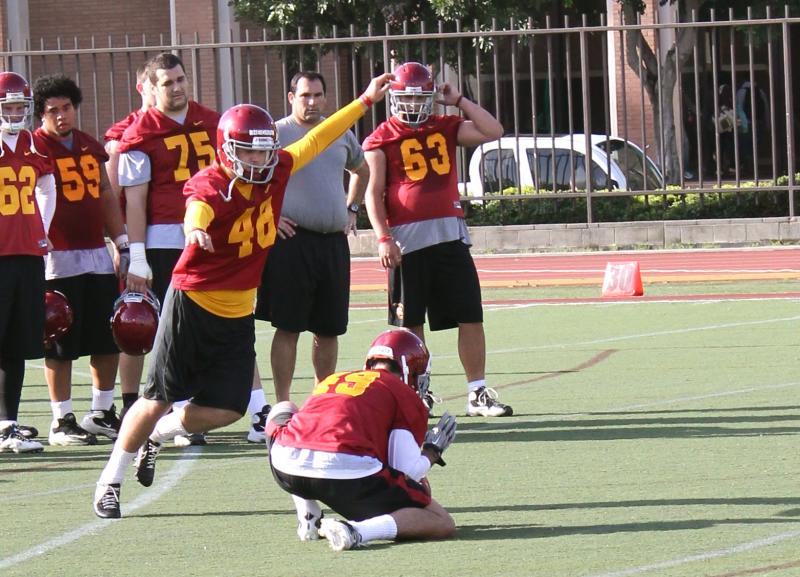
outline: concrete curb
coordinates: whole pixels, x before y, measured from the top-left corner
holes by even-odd
[[[774,217],[770,218],[627,222],[609,223],[551,224],[469,227],[473,243],[472,253],[479,254],[531,252],[556,252],[578,250],[609,250],[692,248],[716,248],[800,243],[800,217]],[[348,237],[352,256],[375,256],[378,250],[372,230],[364,230],[356,237]]]

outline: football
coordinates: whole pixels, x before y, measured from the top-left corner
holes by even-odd
[[[420,479],[420,483],[423,487],[427,495],[431,496],[431,487],[427,477],[424,477]]]

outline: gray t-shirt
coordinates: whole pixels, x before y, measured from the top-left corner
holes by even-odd
[[[327,149],[299,171],[292,174],[288,182],[281,215],[295,221],[300,227],[314,231],[326,233],[344,230],[348,222],[348,217],[343,179],[343,170],[353,170],[361,166],[364,161],[363,151],[354,134],[349,130],[333,143]],[[284,147],[302,138],[310,129],[300,125],[293,117],[288,116],[276,122],[280,144]]]

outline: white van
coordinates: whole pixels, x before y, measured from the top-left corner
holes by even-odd
[[[463,196],[481,196],[500,193],[508,188],[522,189],[522,193],[577,191],[586,191],[585,165],[586,137],[582,134],[555,136],[533,136],[504,137],[478,147],[471,156],[468,168],[469,182],[459,184]],[[592,151],[592,190],[622,190],[643,191],[663,188],[663,176],[656,166],[637,145],[620,138],[603,135],[591,135]]]

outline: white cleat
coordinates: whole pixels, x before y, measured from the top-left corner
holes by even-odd
[[[510,406],[497,402],[498,394],[494,389],[486,387],[482,387],[469,393],[466,410],[467,416],[498,417],[513,415],[513,410]]]
[[[359,532],[351,525],[347,522],[333,519],[322,519],[319,533],[328,540],[330,548],[335,551],[340,551],[353,549],[361,546],[362,542],[362,538]]]

